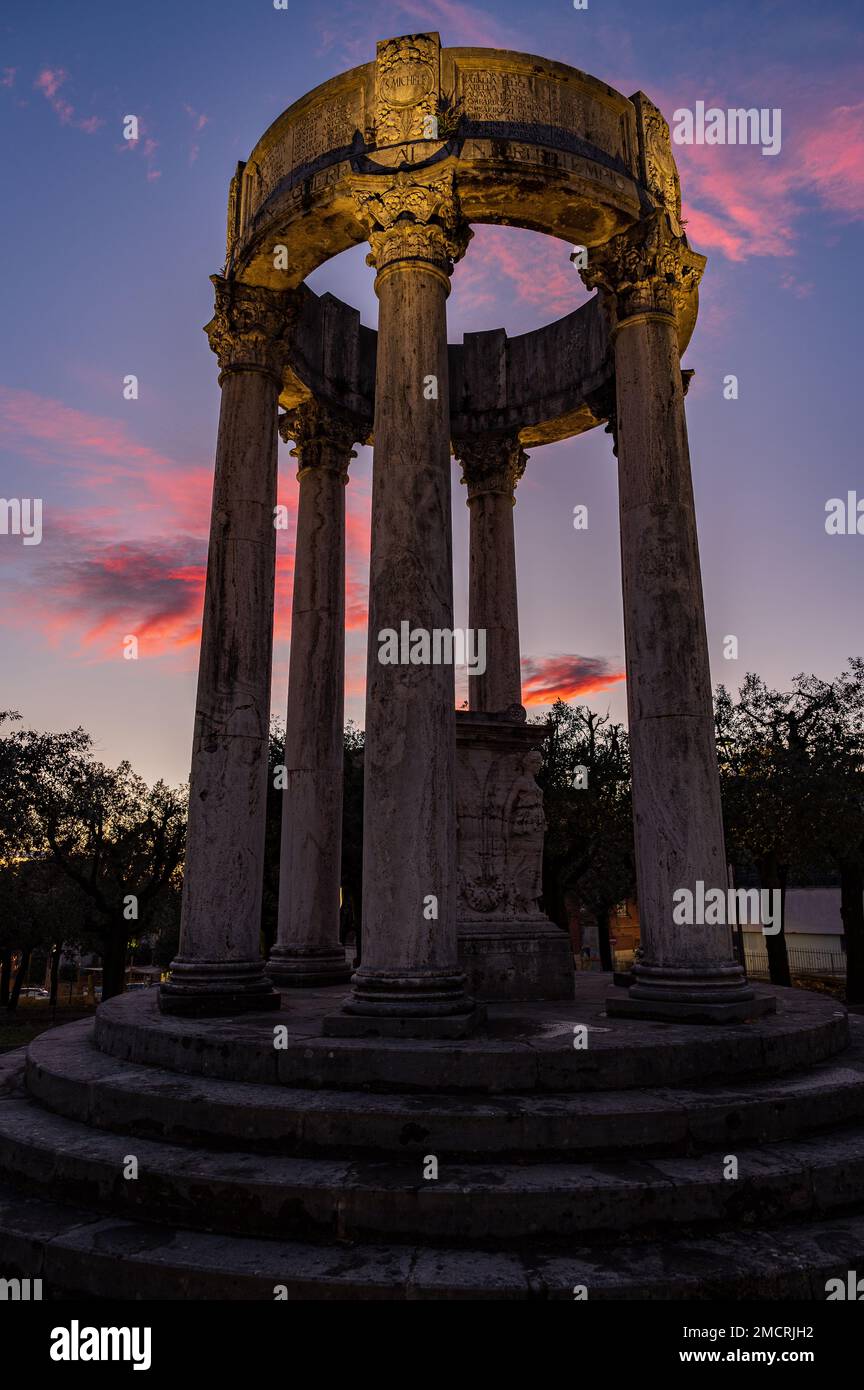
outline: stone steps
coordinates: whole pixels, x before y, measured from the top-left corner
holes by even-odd
[[[573,1286],[586,1285],[590,1298],[824,1298],[825,1280],[864,1266],[864,1022],[822,998],[780,990],[778,1015],[746,1025],[694,1029],[606,1018],[602,980],[569,1005],[492,1007],[487,1031],[464,1042],[324,1038],[321,1019],[339,1001],[339,990],[304,991],[278,1014],[203,1021],[159,1017],[153,998],[129,997],[104,1004],[95,1019],[52,1031],[0,1061],[0,1265],[3,1276],[42,1277],[54,1297],[273,1299],[276,1284],[292,1299],[573,1299]],[[573,1049],[573,1028],[586,1019],[588,1049]],[[287,1047],[273,1048],[274,1018],[286,1026]],[[738,1158],[738,1179],[723,1177],[728,1155]],[[438,1178],[424,1179],[425,1158],[438,1159]],[[139,1176],[123,1177],[134,1155]]]
[[[721,1086],[531,1095],[386,1094],[243,1084],[122,1062],[93,1048],[93,1022],[87,1020],[42,1034],[27,1050],[26,1081],[28,1093],[54,1113],[93,1127],[179,1144],[314,1156],[336,1152],[342,1157],[376,1153],[396,1156],[436,1154],[452,1159],[483,1154],[509,1158],[604,1158],[623,1154],[674,1155],[721,1147],[781,1141],[864,1117],[864,1020],[855,1020],[855,1042],[841,1057],[788,1076]]]
[[[787,1218],[819,1217],[851,1207],[864,1194],[864,1125],[856,1124],[817,1136],[758,1147],[730,1145],[739,1165],[737,1180],[725,1179],[723,1152],[695,1158],[617,1159],[604,1162],[508,1163],[495,1156],[480,1156],[467,1164],[438,1153],[438,1179],[425,1180],[422,1155],[353,1160],[199,1150],[96,1129],[48,1112],[31,1099],[12,1094],[0,1099],[0,1178],[30,1192],[121,1215],[226,1233],[321,1241],[345,1239],[476,1241],[492,1233],[502,1242],[579,1237],[605,1239],[611,1234],[692,1226],[764,1224]],[[122,1176],[130,1155],[138,1161],[137,1179]]]
[[[42,1278],[46,1299],[68,1296],[116,1300],[274,1301],[277,1289],[287,1300],[354,1301],[507,1301],[552,1300],[574,1301],[574,1289],[586,1289],[588,1300],[727,1300],[731,1301],[824,1300],[826,1281],[864,1266],[864,1217],[849,1217],[764,1231],[669,1238],[657,1244],[621,1241],[605,1251],[578,1246],[564,1252],[539,1246],[526,1252],[482,1249],[440,1250],[423,1245],[353,1244],[326,1246],[168,1229],[23,1195],[0,1185],[0,1247],[5,1277]]]
[[[340,987],[285,992],[282,1010],[228,1019],[193,1020],[159,1015],[155,990],[109,1000],[97,1010],[95,1038],[99,1050],[120,1060],[229,1081],[318,1089],[375,1090],[390,1093],[482,1094],[611,1091],[660,1086],[667,1088],[760,1076],[777,1076],[815,1065],[840,1052],[850,1040],[846,1011],[832,1001],[794,989],[776,990],[777,1014],[754,1024],[704,1026],[614,1020],[607,1017],[605,977],[588,978],[572,1003],[490,1004],[482,1033],[463,1040],[384,1039],[377,1037],[338,1038],[322,1036],[322,1020],[340,1007],[345,991]],[[574,1028],[587,1028],[587,1048],[574,1048]],[[274,1029],[284,1029],[280,1047],[274,1046]]]

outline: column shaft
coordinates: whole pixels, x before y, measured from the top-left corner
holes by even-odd
[[[172,966],[171,982],[161,988],[160,1007],[169,1012],[219,1013],[278,1004],[260,958],[260,936],[275,568],[275,528],[278,384],[274,377],[257,370],[231,370],[223,379],[193,744],[180,951]]]
[[[469,707],[472,711],[499,712],[521,704],[521,672],[514,523],[515,486],[524,471],[526,459],[517,437],[484,436],[476,440],[456,442],[456,455],[463,464],[463,482],[467,485],[470,516],[469,589],[469,624],[475,632],[485,631],[486,671],[468,678]]]
[[[434,217],[452,191],[452,180],[437,175],[435,184],[410,191],[411,217],[424,216],[425,226],[399,220],[400,182],[386,206],[378,198],[379,180],[363,186],[369,224],[389,228],[371,234],[379,300],[366,708],[363,874],[363,955],[345,1012],[327,1021],[331,1031],[378,1031],[452,1035],[465,1031],[474,1012],[457,959],[454,766],[455,760],[455,686],[452,660],[411,659],[403,648],[396,655],[388,635],[425,634],[426,643],[453,626],[449,400],[446,318],[449,266],[444,232]]]
[[[345,486],[353,436],[350,426],[336,425],[312,401],[285,424],[285,433],[296,440],[300,483],[296,542],[285,754],[286,780],[283,799],[277,943],[268,961],[268,975],[282,986],[311,986],[349,979],[344,950],[339,943],[343,775],[345,555]]]
[[[632,755],[637,866],[644,977],[661,972],[664,992],[675,993],[675,975],[717,977],[718,998],[744,977],[729,953],[729,929],[724,925],[678,925],[672,920],[673,894],[679,888],[726,887],[726,860],[715,745],[710,671],[687,435],[674,319],[657,315],[629,321],[618,329],[616,359],[621,544],[629,723]],[[699,989],[715,992],[706,979]]]
[[[703,261],[692,254],[665,214],[655,213],[640,226],[591,253],[593,264],[585,279],[604,288],[613,323],[616,383],[616,414],[625,640],[641,958],[634,967],[630,997],[609,999],[609,1012],[695,1021],[735,1021],[770,1008],[770,1001],[757,1001],[735,956],[725,913],[716,921],[677,921],[681,890],[689,890],[693,904],[710,889],[726,892],[727,874],[714,730],[711,683],[675,310],[683,295],[695,288]]]

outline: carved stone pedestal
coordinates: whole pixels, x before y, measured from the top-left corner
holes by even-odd
[[[546,729],[525,723],[525,710],[518,705],[503,713],[456,712],[457,756],[458,922],[459,962],[468,979],[468,993],[479,999],[539,1000],[573,998],[574,974],[570,938],[541,913],[537,903],[542,890],[542,861],[545,826],[542,793],[535,779]]]

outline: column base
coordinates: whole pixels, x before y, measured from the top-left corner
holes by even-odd
[[[743,1022],[776,1012],[776,999],[770,994],[756,994],[739,964],[731,962],[694,968],[650,965],[640,961],[633,967],[628,988],[613,989],[607,997],[606,1011],[609,1016],[661,1021],[718,1024]]]
[[[161,1013],[197,1017],[228,1016],[244,1012],[257,1012],[280,1007],[280,996],[264,973],[263,964],[260,960],[244,962],[230,961],[185,961],[178,959],[171,963],[171,980],[159,987],[159,1008]]]
[[[471,998],[465,992],[465,975],[460,971],[407,971],[403,973],[367,970],[362,967],[353,975],[353,993],[339,1012],[326,1016],[323,1022],[324,1036],[361,1036],[377,1034],[381,1036],[431,1038],[454,1038],[468,1036],[484,1017]]]
[[[347,964],[344,949],[338,946],[329,948],[291,948],[281,951],[277,948],[272,952],[264,968],[267,976],[280,988],[306,988],[347,982],[351,977],[351,967]]]

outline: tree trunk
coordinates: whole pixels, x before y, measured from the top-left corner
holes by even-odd
[[[841,883],[841,913],[845,938],[847,971],[846,988],[846,1004],[864,1004],[864,859],[844,859],[839,863]]]
[[[1,948],[0,953],[0,1007],[6,1007],[9,1003],[11,979],[11,973],[12,953],[11,948]]]
[[[127,943],[125,933],[115,930],[106,934],[103,940],[102,963],[103,967],[102,988],[102,1002],[125,991]]]
[[[785,896],[788,871],[786,866],[779,864],[776,853],[772,851],[757,861],[761,889],[771,891],[779,890],[781,894],[781,931],[776,934],[764,936],[768,958],[770,982],[774,985],[791,987],[791,981],[785,932]]]
[[[21,990],[25,980],[29,966],[32,948],[28,947],[22,951],[20,963],[17,971],[7,1007],[7,1012],[11,1014],[17,1009]]]
[[[62,943],[58,943],[53,946],[51,955],[50,974],[49,1004],[52,1009],[56,1007],[58,988],[60,959],[62,950]]]
[[[595,912],[598,935],[598,941],[602,971],[610,973],[614,970],[614,962],[609,932],[609,918],[611,909],[605,904],[599,907]]]

